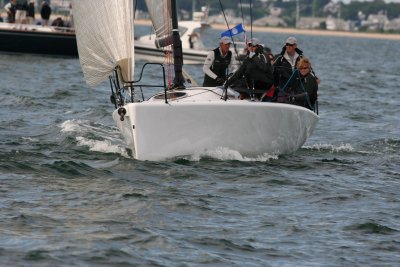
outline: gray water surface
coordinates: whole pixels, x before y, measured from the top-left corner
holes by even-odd
[[[1,92],[0,101],[0,261],[2,266],[398,266],[400,259],[400,100],[398,90],[400,67],[396,55],[400,54],[400,41],[298,35],[299,46],[310,58],[321,81],[319,92],[320,121],[313,135],[297,153],[285,156],[250,159],[228,154],[198,155],[161,162],[135,161],[111,119],[112,105],[109,101],[109,88],[107,82],[93,89],[85,84],[78,59],[27,55],[0,54]],[[277,54],[288,36],[282,34],[255,34]],[[198,81],[202,80],[201,66],[187,66],[186,70]],[[211,30],[202,36],[213,46],[219,32]],[[148,79],[158,79],[154,71]]]

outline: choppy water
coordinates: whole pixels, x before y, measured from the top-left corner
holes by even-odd
[[[400,258],[400,101],[398,90],[400,67],[397,57],[400,53],[400,41],[298,35],[300,46],[309,57],[322,81],[320,88],[320,121],[313,135],[296,154],[271,158],[249,159],[219,151],[212,155],[199,155],[167,162],[145,162],[133,160],[111,118],[113,107],[109,101],[108,83],[91,90],[85,85],[78,59],[23,55],[0,55],[1,90],[0,101],[0,265],[5,266],[317,266],[398,266]],[[256,34],[277,53],[287,36],[278,34]],[[188,66],[187,70],[201,81],[201,66]],[[203,37],[209,41],[217,31],[212,31]]]

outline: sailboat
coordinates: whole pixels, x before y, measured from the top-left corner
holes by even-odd
[[[10,23],[0,22],[0,53],[22,53],[37,54],[52,55],[72,57],[76,57],[78,53],[75,36],[73,29],[65,27],[51,27],[53,26],[44,27],[37,25],[31,25],[25,24],[20,28],[14,23]]]
[[[182,50],[185,60],[185,64],[204,64],[204,63],[209,51],[205,47],[201,40],[198,32],[207,27],[199,21],[184,21],[179,23],[182,30],[181,41],[182,39]],[[153,35],[147,35],[139,37],[135,41],[135,59],[140,60],[163,63],[165,60],[165,52],[166,50],[162,47],[167,44],[159,41],[156,37],[154,41]]]
[[[152,18],[159,37],[163,36],[172,42],[174,62],[174,79],[170,85],[166,80],[163,65],[160,65],[160,83],[164,90],[144,100],[142,89],[147,87],[141,85],[141,78],[145,68],[152,63],[145,63],[136,81],[134,75],[133,1],[129,0],[76,0],[73,5],[79,55],[81,65],[87,84],[95,86],[109,79],[112,93],[111,98],[115,108],[112,116],[132,152],[135,159],[142,160],[159,161],[194,155],[212,155],[213,151],[228,151],[228,153],[239,153],[242,157],[257,158],[264,156],[292,153],[299,149],[315,129],[319,116],[309,109],[294,105],[237,99],[237,93],[229,88],[196,86],[185,88],[181,42],[178,29],[176,0],[145,0],[150,10],[164,14]],[[167,8],[162,5],[168,3]]]
[[[194,1],[193,2],[193,16],[192,20],[187,20],[179,21],[179,29],[182,46],[182,50],[186,64],[204,64],[206,58],[210,49],[206,49],[201,39],[201,35],[203,31],[211,26],[207,23],[208,11],[208,7],[202,7],[202,10],[195,12]],[[138,37],[135,41],[135,59],[161,63],[165,62],[165,52],[169,49],[164,47],[168,45],[163,38],[159,38],[159,30],[160,25],[157,24],[157,28],[155,28],[157,35],[151,34]],[[157,8],[148,10],[152,18],[157,18],[160,14]],[[163,4],[160,0],[158,4]]]

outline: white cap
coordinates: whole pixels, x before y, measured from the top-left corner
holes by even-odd
[[[260,40],[256,38],[251,38],[250,43],[249,41],[249,45],[252,44],[250,45],[254,46],[260,45]]]
[[[288,37],[286,41],[287,44],[291,44],[292,45],[297,44],[297,39],[294,37]]]
[[[223,36],[220,40],[220,43],[227,44],[231,44],[232,43],[231,38],[227,36]]]

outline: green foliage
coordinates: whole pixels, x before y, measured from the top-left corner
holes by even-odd
[[[385,3],[384,0],[375,0],[371,2],[365,1],[361,2],[352,0],[349,4],[341,4],[341,17],[345,20],[358,20],[358,12],[360,11],[367,16],[371,14],[376,14],[380,11],[385,11],[389,19],[391,19],[399,17],[400,11],[400,3]],[[196,10],[200,10],[200,6],[208,6],[209,8],[210,14],[216,14],[221,12],[221,3],[224,10],[231,9],[235,10],[238,17],[242,17],[240,3],[246,5],[250,4],[250,0],[232,1],[234,0],[195,0]],[[323,10],[324,6],[328,4],[331,0],[300,0],[300,16],[308,16],[324,17],[328,15]],[[296,1],[272,0],[268,3],[283,9],[282,17],[288,25],[293,26],[295,25],[296,12]],[[268,10],[261,8],[261,2],[256,0],[251,0],[253,8],[252,10],[253,20],[260,18],[268,14]],[[177,0],[178,9],[184,9],[191,13],[192,9],[193,0]],[[144,0],[137,0],[137,9],[146,10]],[[250,12],[248,8],[243,8],[243,16],[248,17],[250,16]]]
[[[389,19],[391,19],[399,17],[400,11],[400,4],[396,3],[386,3],[382,0],[375,0],[372,2],[352,2],[347,5],[343,5],[342,12],[342,18],[346,20],[358,20],[358,12],[361,11],[367,16],[371,14],[376,14],[380,11],[385,11]]]

